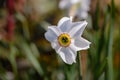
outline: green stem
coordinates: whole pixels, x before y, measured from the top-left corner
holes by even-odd
[[[100,37],[98,43],[97,57],[97,60],[94,71],[95,73],[94,72],[95,77],[94,75],[94,80],[98,80],[100,76],[103,72],[106,66],[107,62],[107,60],[106,59],[102,60],[102,63],[100,59],[101,59],[102,51],[105,45],[105,30],[108,20],[109,15],[108,14],[108,10],[106,10],[104,21],[103,25],[102,25]],[[97,65],[102,64],[99,66]]]
[[[82,68],[81,65],[82,67],[81,63],[80,52],[78,50],[77,54],[77,58],[78,68],[78,73],[79,77],[78,75],[79,80],[82,80],[82,75],[81,77],[82,73],[80,69]]]
[[[108,52],[107,50],[108,56],[108,61],[107,59],[108,63],[108,80],[113,80],[113,56],[112,51],[113,37],[113,19],[111,22],[110,32],[108,46],[108,50],[107,48]]]
[[[16,49],[13,44],[12,42],[10,45],[10,54],[9,59],[11,63],[13,71],[15,76],[15,80],[18,80],[18,73],[17,69],[16,58],[15,60],[16,56]]]
[[[114,76],[113,63],[113,56],[112,52],[113,38],[114,24],[114,4],[113,0],[111,2],[112,6],[111,4],[112,8],[111,6],[111,18],[110,27],[108,39],[107,53],[107,67],[106,65],[107,72],[106,77],[107,75],[106,80],[114,80]]]
[[[103,63],[96,69],[95,73],[96,73],[94,77],[94,80],[98,80],[98,79],[103,72],[106,66],[107,62],[106,58],[104,61],[103,59]]]

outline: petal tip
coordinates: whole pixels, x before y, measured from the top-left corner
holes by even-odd
[[[49,41],[48,37],[46,36],[48,36],[48,32],[47,31],[44,35],[45,39]]]
[[[58,23],[58,27],[59,26],[65,22],[66,21],[70,20],[70,18],[68,17],[63,17],[63,19],[62,17]]]
[[[72,62],[73,63],[66,62],[65,61],[66,64],[71,65],[74,63]]]

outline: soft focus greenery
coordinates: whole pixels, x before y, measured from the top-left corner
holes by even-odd
[[[14,22],[14,27],[13,31],[9,32],[11,28],[10,29],[10,25],[8,29],[8,19],[9,11],[5,4],[7,0],[0,0],[0,80],[80,80],[119,80],[120,78],[120,4],[119,6],[120,2],[119,0],[91,0],[91,4],[88,19],[87,17],[88,24],[84,32],[83,37],[87,39],[91,42],[90,48],[87,50],[82,51],[78,52],[78,56],[76,57],[81,57],[81,59],[77,59],[75,64],[69,65],[65,64],[60,57],[55,52],[51,47],[50,43],[45,39],[44,34],[46,32],[48,25],[56,25],[60,18],[61,18],[68,15],[66,10],[61,10],[58,5],[60,0],[15,0],[14,4],[15,4],[13,13],[11,15],[13,16]],[[76,16],[74,21],[79,21],[82,19],[80,19]]]

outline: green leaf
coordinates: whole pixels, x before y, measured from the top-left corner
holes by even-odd
[[[114,75],[113,62],[113,55],[112,51],[113,39],[114,25],[114,21],[115,13],[114,9],[115,11],[114,6],[114,1],[112,0],[111,3],[111,15],[110,26],[108,38],[107,52],[107,58],[108,60],[107,61],[108,65],[106,67],[107,71],[106,69],[106,78],[104,79],[109,80],[114,80]]]
[[[32,52],[28,44],[26,43],[22,43],[21,45],[21,49],[24,51],[22,51],[26,56],[27,58],[35,68],[40,75],[43,76],[43,74],[44,74],[40,64],[35,56]]]
[[[13,71],[15,76],[15,79],[18,80],[18,74],[16,61],[16,51],[17,51],[15,47],[14,48],[13,44],[10,44],[10,56],[7,58],[9,59],[12,66]]]

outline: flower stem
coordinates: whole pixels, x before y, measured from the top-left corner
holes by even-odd
[[[107,61],[106,72],[107,70],[106,75],[106,80],[114,80],[114,75],[113,62],[113,56],[112,52],[113,38],[114,24],[114,11],[115,13],[114,9],[115,11],[114,6],[114,1],[112,0],[111,3],[111,19],[110,26],[108,39],[107,52]]]
[[[82,80],[82,76],[81,67],[82,69],[81,60],[80,51],[77,52],[77,56],[78,68],[78,73],[79,77],[78,75],[78,80]]]

